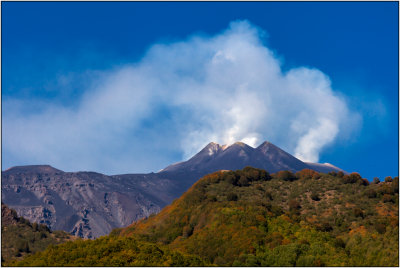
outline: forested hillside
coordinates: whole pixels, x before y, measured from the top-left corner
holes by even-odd
[[[75,240],[76,238],[63,231],[56,231],[52,232],[45,224],[32,223],[22,217],[18,217],[16,211],[7,207],[6,205],[2,204],[2,208],[1,245],[1,257],[2,265],[8,265],[13,261],[22,259],[24,256],[33,254],[37,252],[42,251],[50,245],[60,244],[61,243],[70,240]]]
[[[242,170],[218,172],[206,176],[199,181],[182,196],[164,209],[158,214],[135,223],[127,228],[114,230],[110,235],[99,240],[72,242],[54,247],[26,259],[18,265],[120,265],[127,265],[126,259],[131,258],[131,264],[140,265],[148,258],[148,264],[154,266],[177,265],[191,265],[246,266],[398,266],[398,178],[387,178],[384,183],[376,181],[371,184],[356,173],[346,175],[340,173],[321,174],[311,170],[304,170],[295,174],[285,171],[270,175],[266,171],[248,167]],[[155,257],[147,257],[140,252],[152,252],[147,249],[142,251],[142,246],[120,246],[136,243],[153,248],[158,248],[164,253]],[[103,262],[98,258],[93,257],[95,252],[99,253],[105,250],[115,259]],[[172,252],[184,259],[180,263],[161,257]],[[93,262],[82,262],[89,259]]]

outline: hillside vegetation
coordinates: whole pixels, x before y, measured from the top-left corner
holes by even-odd
[[[140,241],[130,237],[125,237],[105,236],[94,240],[82,240],[71,242],[56,246],[51,246],[45,251],[29,257],[17,264],[19,266],[112,266],[205,266],[208,264],[200,258],[168,249],[168,247],[151,243]]]
[[[257,266],[398,266],[398,178],[389,178],[384,182],[370,184],[357,173],[346,175],[340,173],[321,174],[311,170],[304,170],[294,174],[285,170],[271,175],[265,171],[248,167],[242,170],[213,173],[202,178],[181,197],[165,208],[160,213],[135,223],[127,228],[114,230],[109,236],[93,241],[77,241],[53,247],[26,259],[18,265],[114,265],[149,265],[153,266],[180,265]],[[151,253],[151,257],[141,253],[153,251],[140,249],[131,250],[131,243],[142,247],[158,248],[169,256],[176,254],[185,260],[180,262]],[[111,258],[104,262],[99,258],[93,257],[105,248]],[[133,262],[123,262],[129,257]],[[88,260],[93,262],[82,262]]]
[[[24,256],[31,255],[37,252],[42,251],[50,245],[59,244],[66,241],[77,239],[63,231],[55,231],[53,232],[44,224],[31,223],[26,219],[17,215],[16,211],[7,207],[6,205],[2,204],[1,251],[1,260],[2,266],[6,265],[10,265],[12,261],[21,260]]]

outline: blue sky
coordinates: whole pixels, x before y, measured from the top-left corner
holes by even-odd
[[[221,143],[243,140],[256,147],[266,139],[304,160],[331,163],[348,171],[356,171],[368,179],[398,175],[398,2],[392,2],[149,2],[2,2],[2,170],[15,165],[48,164],[67,171],[92,170],[109,174],[157,171],[174,162],[184,160],[211,140]]]

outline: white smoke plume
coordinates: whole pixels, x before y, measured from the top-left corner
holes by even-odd
[[[277,55],[263,43],[263,31],[245,21],[235,21],[223,32],[215,36],[193,36],[181,42],[153,45],[139,62],[117,68],[101,74],[85,92],[82,98],[77,99],[74,105],[51,104],[34,101],[4,99],[3,107],[3,150],[6,163],[15,164],[47,163],[66,170],[94,170],[107,173],[140,172],[155,171],[174,161],[188,158],[212,140],[224,145],[240,140],[254,147],[266,139],[305,161],[317,162],[321,151],[344,133],[353,130],[360,122],[360,115],[350,110],[346,102],[332,89],[329,77],[317,69],[302,67],[283,72]],[[34,112],[26,113],[24,106],[42,107]]]

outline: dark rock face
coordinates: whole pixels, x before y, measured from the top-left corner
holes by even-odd
[[[41,168],[36,167],[32,169],[16,167],[2,173],[2,201],[14,209],[22,216],[33,222],[44,223],[54,230],[64,230],[78,236],[86,238],[93,238],[108,234],[114,228],[126,226],[136,220],[157,212],[172,200],[155,192],[157,188],[164,187],[167,191],[170,187],[168,181],[152,177],[152,175],[114,176],[108,176],[92,172],[79,172],[75,173],[58,171],[43,173]],[[158,187],[150,187],[156,183]]]
[[[47,165],[14,167],[2,172],[2,201],[9,206],[17,211],[19,215],[28,219],[32,222],[44,223],[54,230],[64,230],[78,236],[86,238],[95,238],[107,234],[114,228],[124,227],[137,220],[155,213],[181,195],[195,182],[204,175],[220,170],[234,170],[241,169],[247,166],[264,169],[271,173],[283,170],[298,171],[308,168],[323,172],[336,171],[341,170],[331,165],[321,164],[305,163],[287,153],[269,142],[265,142],[255,149],[243,143],[239,142],[229,146],[224,146],[214,143],[210,143],[197,154],[187,161],[171,165],[167,167],[158,173],[142,174],[131,174],[108,176],[93,172],[64,172]]]

